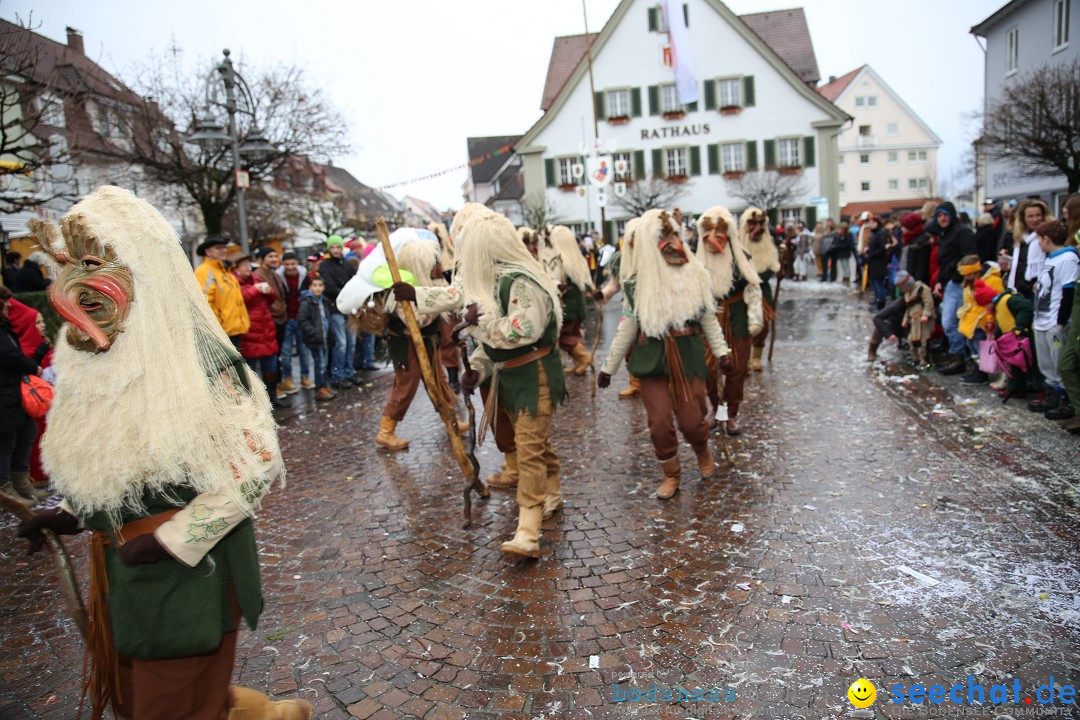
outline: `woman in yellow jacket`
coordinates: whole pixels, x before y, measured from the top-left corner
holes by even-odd
[[[994,319],[992,298],[1004,291],[999,265],[993,262],[980,263],[978,256],[970,255],[962,258],[956,270],[963,276],[964,303],[957,312],[959,323],[958,332],[967,339],[967,345],[974,363],[971,371],[960,380],[964,384],[975,385],[989,383],[989,377],[978,368],[979,343],[993,336]],[[990,298],[990,305],[979,303],[979,299]]]
[[[217,319],[238,351],[240,336],[248,332],[250,328],[250,321],[239,283],[233,274],[227,271],[224,265],[226,254],[226,241],[218,235],[210,235],[196,250],[196,254],[206,259],[195,270],[195,276],[207,299]]]

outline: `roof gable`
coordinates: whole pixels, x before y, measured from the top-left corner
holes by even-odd
[[[739,18],[773,50],[805,83],[816,85],[821,79],[804,11],[801,7],[780,10],[740,15]]]
[[[744,22],[719,0],[701,0],[713,10],[795,90],[801,96],[817,107],[837,125],[849,119],[848,115],[810,88],[802,78]],[[518,152],[526,151],[540,133],[552,120],[584,77],[588,65],[583,54],[570,76],[562,86],[549,108],[516,144]],[[614,34],[636,0],[621,0],[591,45],[591,53],[594,63],[600,56],[606,44]]]
[[[863,65],[837,78],[818,88],[817,92],[831,102],[835,103],[866,65]]]
[[[589,40],[597,37],[598,33],[584,34],[558,37],[554,39],[541,105],[541,109],[546,112],[554,102],[560,91],[572,74],[585,55]]]
[[[850,78],[831,100],[837,103],[844,99],[850,89],[856,86],[856,81],[863,77],[867,76],[895,101],[906,114],[936,143],[940,145],[942,141],[936,134],[903,99],[899,94],[895,92],[873,68],[868,63],[842,77],[818,90],[824,94],[825,89],[834,84],[839,85],[844,78]]]
[[[506,146],[512,146],[520,139],[520,135],[507,136],[472,137],[467,139],[467,148],[470,161],[483,158]],[[472,165],[470,169],[471,178],[474,184],[489,183],[504,166],[506,162],[481,162]],[[507,152],[506,161],[512,157],[512,153]]]

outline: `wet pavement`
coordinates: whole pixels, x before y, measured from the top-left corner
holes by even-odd
[[[398,431],[413,442],[408,452],[390,455],[372,443],[391,378],[376,376],[370,389],[348,391],[329,405],[302,404],[282,416],[281,441],[289,469],[288,485],[268,496],[258,522],[267,606],[256,633],[242,633],[237,668],[240,684],[313,701],[320,720],[410,717],[437,720],[636,718],[833,718],[850,712],[846,689],[859,676],[878,685],[877,717],[901,718],[901,706],[888,702],[892,685],[966,683],[968,674],[987,687],[1019,678],[1026,697],[1044,683],[1080,685],[1080,581],[1077,476],[1080,442],[1014,401],[1003,407],[993,393],[899,365],[893,348],[874,366],[863,360],[870,327],[866,304],[836,287],[784,283],[774,363],[748,381],[742,438],[734,439],[735,469],[724,466],[709,482],[692,476],[693,453],[683,445],[683,490],[669,503],[651,497],[659,477],[640,401],[618,399],[626,368],[592,401],[588,377],[568,379],[573,402],[556,413],[554,442],[563,462],[564,512],[545,524],[540,561],[508,562],[497,549],[516,524],[512,492],[474,503],[474,525],[462,530],[460,482],[439,422],[422,392]],[[25,558],[4,517],[0,558],[0,718],[74,718],[78,706],[81,642],[62,608],[46,558]],[[630,697],[651,688],[717,690],[717,702],[616,702],[615,684]],[[484,475],[496,469],[500,458],[491,439],[479,450]],[[69,541],[85,578],[85,541]],[[617,319],[617,306],[608,306],[604,330],[609,338]],[[907,704],[903,717],[940,717]]]

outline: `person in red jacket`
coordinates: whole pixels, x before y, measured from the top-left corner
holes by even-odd
[[[250,256],[237,253],[228,257],[228,261],[233,267],[233,273],[237,277],[250,320],[250,331],[240,336],[240,353],[254,372],[260,375],[266,387],[272,405],[275,409],[285,407],[286,403],[276,397],[276,389],[280,376],[277,357],[279,349],[276,330],[270,308],[276,298],[273,287],[253,274],[250,262]]]
[[[34,308],[26,305],[13,298],[10,302],[9,317],[12,326],[19,338],[22,351],[25,355],[35,360],[42,369],[50,367],[52,362],[52,348],[43,331],[42,315]],[[35,418],[38,429],[38,435],[34,442],[30,458],[30,479],[41,488],[48,477],[41,464],[40,455],[40,442],[46,429],[46,417]],[[46,494],[36,490],[38,498]]]

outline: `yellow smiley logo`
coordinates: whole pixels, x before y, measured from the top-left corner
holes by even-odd
[[[866,679],[861,678],[852,683],[848,690],[848,697],[853,706],[861,709],[866,708],[873,704],[876,698],[876,687]]]

